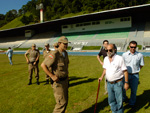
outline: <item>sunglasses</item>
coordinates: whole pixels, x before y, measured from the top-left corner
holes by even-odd
[[[68,45],[68,43],[63,43],[64,45]]]
[[[136,46],[132,47],[134,46],[130,46],[130,48],[136,48]]]
[[[108,51],[111,52],[114,50],[110,49],[105,51],[108,52]]]

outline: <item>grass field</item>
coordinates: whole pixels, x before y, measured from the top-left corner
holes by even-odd
[[[45,75],[40,66],[40,85],[35,84],[36,80],[33,77],[33,84],[30,86],[27,85],[28,81],[28,69],[27,71],[28,66],[25,60],[24,55],[14,55],[13,60],[14,66],[9,65],[8,59],[6,55],[0,53],[0,109],[0,113],[52,113],[55,104],[55,100],[53,95],[53,91],[50,85],[43,85],[45,81]],[[70,81],[69,96],[69,102],[67,108],[66,113],[93,113],[95,104],[98,84],[98,78],[102,74],[102,69],[101,65],[97,62],[96,56],[69,56],[70,61],[69,70]],[[136,108],[134,109],[127,108],[127,104],[124,104],[125,108],[125,113],[150,113],[150,76],[150,58],[145,56],[145,65],[140,73],[140,81],[137,94],[137,101]],[[110,108],[107,101],[107,95],[104,95],[104,81],[102,81],[99,96],[97,107],[97,113],[111,113]],[[130,90],[126,91],[129,98],[130,91]],[[43,59],[43,58],[41,55],[40,60],[40,65]]]

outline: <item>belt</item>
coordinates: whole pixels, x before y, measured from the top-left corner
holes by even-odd
[[[63,78],[59,78],[60,81],[63,81],[67,79],[68,77],[68,76]]]
[[[122,78],[120,79],[119,79],[115,81],[112,82],[106,81],[112,84],[114,84],[119,82],[123,80],[123,78]]]
[[[135,73],[127,73],[131,75],[138,74],[139,74],[139,72]]]

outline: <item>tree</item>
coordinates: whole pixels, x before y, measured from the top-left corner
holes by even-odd
[[[24,15],[20,20],[20,21],[26,25],[29,24],[29,18],[28,17]]]
[[[5,20],[8,22],[9,22],[16,18],[17,16],[17,12],[14,8],[13,10],[8,11],[5,16]]]
[[[4,20],[5,19],[5,15],[4,14],[0,14],[0,20]]]

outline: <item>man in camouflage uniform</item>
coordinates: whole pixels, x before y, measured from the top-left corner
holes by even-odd
[[[49,55],[51,50],[49,48],[49,44],[47,42],[45,45],[45,50],[43,52],[43,57],[44,59]],[[46,73],[46,83],[43,85],[45,85],[49,84],[49,80],[50,78]]]
[[[41,66],[45,72],[49,75],[54,82],[52,86],[53,87],[54,95],[56,102],[55,109],[54,107],[53,113],[65,113],[66,108],[68,103],[68,63],[69,65],[68,52],[67,54],[66,50],[68,46],[68,40],[65,36],[61,36],[58,41],[58,46],[59,44],[58,50],[53,51],[49,56],[45,58],[46,59],[42,62]],[[52,72],[51,73],[48,69],[50,66],[52,70]]]
[[[39,61],[40,53],[38,49],[36,49],[36,45],[34,44],[32,44],[32,49],[27,50],[26,54],[25,52],[25,57],[28,64],[29,74],[29,81],[28,85],[31,85],[32,83],[32,79],[33,69],[35,72],[35,77],[37,81],[37,85],[39,85],[39,70],[38,65]],[[29,54],[29,58],[28,56]]]
[[[58,43],[57,42],[53,44],[54,49],[57,50],[58,48]]]

